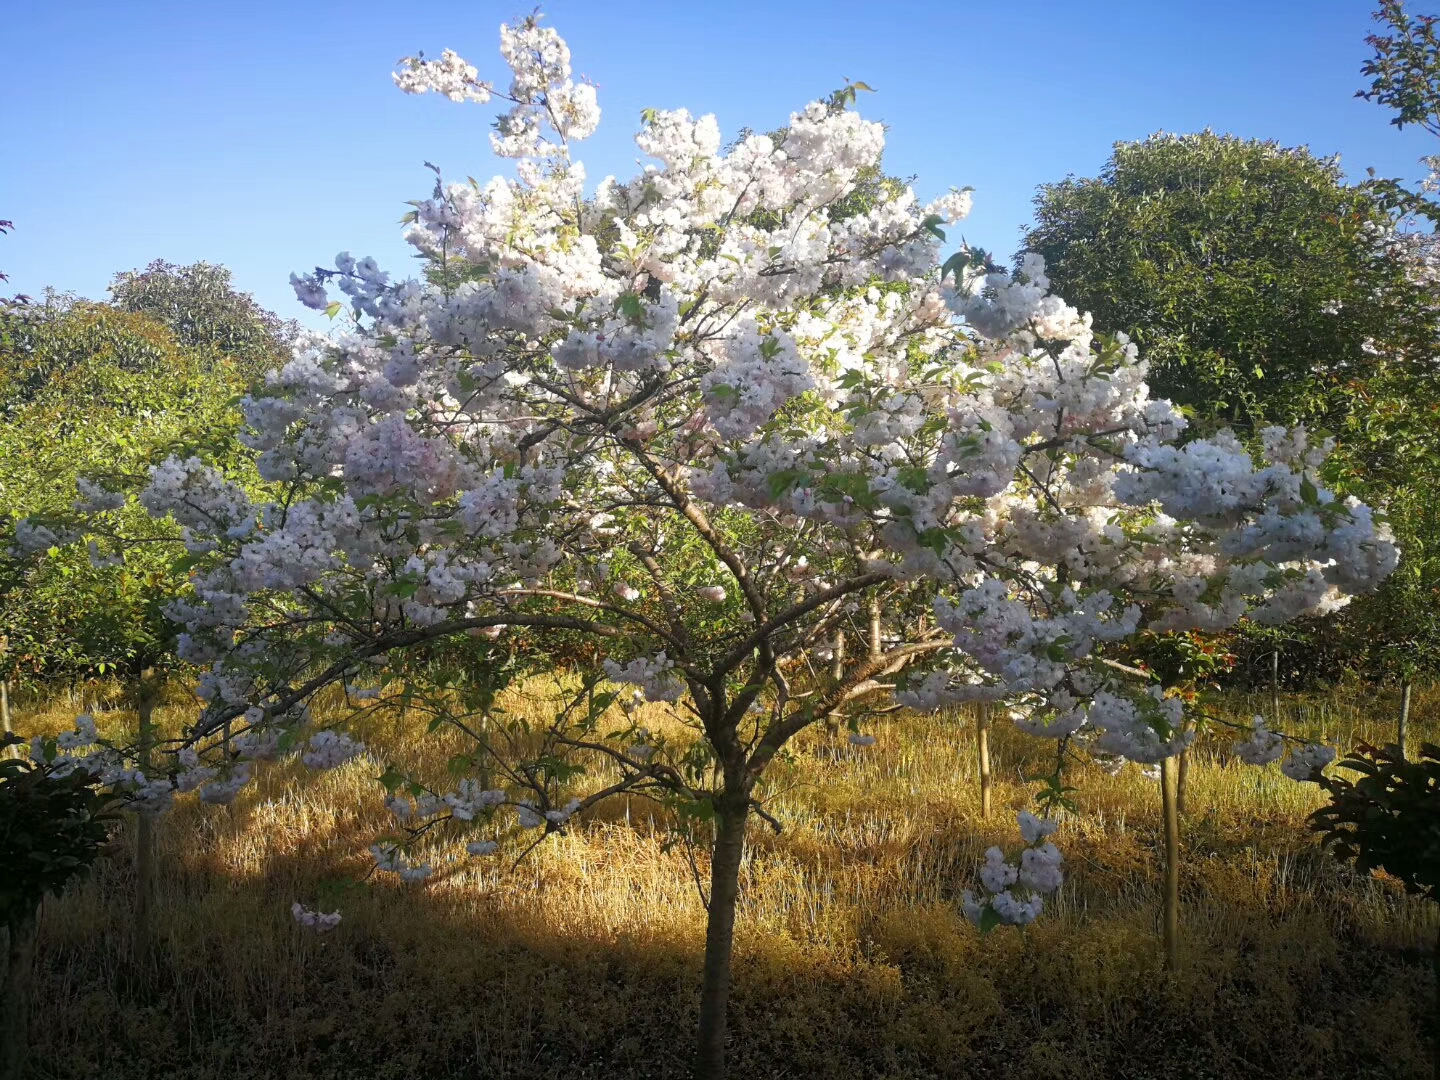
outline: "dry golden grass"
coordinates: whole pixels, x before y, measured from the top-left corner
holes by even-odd
[[[877,745],[860,751],[821,731],[808,734],[771,776],[769,807],[786,827],[778,837],[757,822],[744,874],[730,1040],[735,1077],[1030,1077],[1063,1080],[1158,1077],[1428,1078],[1426,1029],[1436,915],[1390,882],[1358,878],[1325,858],[1302,827],[1317,789],[1198,752],[1192,771],[1183,886],[1184,963],[1178,976],[1159,970],[1158,788],[1132,767],[1114,779],[1095,768],[1076,773],[1081,814],[1061,829],[1069,879],[1058,900],[1026,935],[1002,930],[982,938],[957,915],[956,899],[991,842],[1013,843],[1013,811],[1029,803],[1022,777],[1044,769],[1043,747],[1001,725],[995,736],[997,816],[981,822],[972,729],[956,720],[905,718],[877,727]],[[36,1077],[680,1077],[688,1072],[704,915],[683,846],[670,849],[649,805],[636,799],[547,842],[512,872],[509,859],[460,863],[422,890],[369,879],[367,845],[387,827],[371,758],[317,777],[294,765],[273,767],[230,809],[184,804],[161,824],[154,956],[142,964],[133,953],[129,838],[121,838],[90,880],[44,910],[36,1016]],[[1389,697],[1369,691],[1285,702],[1288,725],[1346,740],[1387,738]],[[457,746],[386,719],[365,734],[384,756],[438,771]],[[344,911],[342,927],[322,938],[295,927],[287,910],[295,898]],[[68,727],[79,703],[61,700],[19,713],[25,734]],[[1412,721],[1415,740],[1440,738],[1440,694],[1417,695]],[[535,683],[511,705],[542,712],[551,689]],[[158,718],[177,724],[189,706],[177,698]],[[131,713],[103,712],[103,725],[134,725]]]

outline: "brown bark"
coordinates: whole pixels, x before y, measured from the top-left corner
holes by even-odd
[[[1190,761],[1190,749],[1186,748],[1178,757],[1178,767],[1176,789],[1176,807],[1178,816],[1185,817],[1188,811],[1188,780]]]
[[[743,856],[745,828],[749,810],[748,797],[726,793],[717,799],[716,836],[712,856],[706,939],[700,1003],[698,1043],[695,1074],[698,1080],[723,1080],[726,1074],[727,1009],[732,982],[731,961],[734,925],[739,888],[739,872]]]
[[[1175,757],[1165,757],[1161,763],[1161,779],[1165,858],[1163,892],[1163,935],[1165,969],[1173,971],[1179,967],[1179,892],[1180,846],[1178,803],[1178,763]]]
[[[872,595],[869,599],[868,611],[869,617],[869,654],[871,659],[877,659],[883,655],[883,649],[881,615],[881,604],[878,596]]]
[[[2,1009],[0,1016],[0,1080],[21,1080],[27,1055],[30,1004],[38,914],[37,909],[8,923],[8,941]]]

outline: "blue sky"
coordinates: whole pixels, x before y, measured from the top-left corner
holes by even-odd
[[[506,75],[497,52],[497,25],[528,13],[525,3],[437,0],[420,4],[189,0],[185,3],[10,0],[4,21],[8,59],[1,69],[0,218],[14,219],[17,231],[0,240],[0,264],[16,291],[38,294],[46,285],[99,298],[113,273],[161,258],[182,264],[202,259],[231,266],[238,285],[286,317],[303,314],[287,284],[289,272],[329,262],[339,250],[373,255],[391,272],[411,272],[397,221],[407,200],[429,192],[428,159],[453,179],[501,172],[486,139],[493,108],[398,94],[388,76],[400,55],[454,48],[498,82]],[[1371,0],[998,0],[674,3],[553,0],[545,15],[570,43],[577,71],[597,83],[604,117],[599,133],[579,148],[592,180],[635,172],[634,127],[646,106],[717,113],[723,131],[776,128],[792,110],[851,79],[875,86],[860,108],[889,125],[888,172],[915,177],[922,197],[967,184],[976,188],[975,210],[962,229],[967,239],[1007,257],[1016,247],[1038,183],[1097,172],[1115,141],[1206,127],[1341,154],[1348,173],[1417,177],[1417,157],[1440,148],[1415,128],[1398,133],[1380,108],[1357,99]]]

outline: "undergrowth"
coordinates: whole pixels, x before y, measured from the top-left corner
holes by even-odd
[[[1091,765],[1074,772],[1079,810],[1056,836],[1066,857],[1067,884],[1033,929],[980,935],[959,917],[957,900],[991,843],[1013,843],[1014,812],[1031,804],[1025,778],[1049,766],[1049,748],[998,723],[993,737],[997,813],[981,821],[972,724],[960,716],[904,717],[871,727],[879,742],[862,749],[822,730],[806,735],[769,781],[766,804],[784,831],[752,825],[738,928],[730,1055],[735,1077],[1026,1077],[1066,1080],[1208,1077],[1415,1078],[1431,1075],[1426,1037],[1435,914],[1387,880],[1359,877],[1323,856],[1303,825],[1320,791],[1227,759],[1225,738],[1210,739],[1194,753],[1183,837],[1183,962],[1177,975],[1159,965],[1159,787],[1132,765],[1114,777]],[[652,803],[619,801],[513,864],[518,838],[494,858],[446,863],[430,886],[409,889],[371,875],[367,846],[390,826],[375,777],[391,759],[440,773],[456,746],[391,716],[364,732],[373,753],[325,775],[287,764],[267,769],[231,808],[184,803],[160,824],[152,956],[134,955],[131,837],[119,835],[91,879],[43,911],[31,1072],[40,1078],[342,1078],[478,1077],[634,1080],[687,1075],[705,916],[694,878],[705,854],[677,843]],[[1360,689],[1319,698],[1286,698],[1282,725],[1341,742],[1388,739],[1388,698]],[[22,734],[67,728],[83,703],[61,697],[19,711]],[[293,924],[288,907],[295,900],[344,913],[337,931],[320,937]],[[1440,693],[1417,694],[1411,721],[1415,740],[1440,738]],[[537,680],[508,703],[542,716],[554,690]],[[178,690],[158,718],[178,726],[194,707]],[[97,713],[103,728],[133,727],[135,716],[117,707]],[[1266,703],[1235,696],[1225,704],[1239,718]],[[655,708],[652,730],[675,722]]]

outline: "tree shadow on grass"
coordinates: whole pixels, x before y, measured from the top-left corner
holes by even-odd
[[[150,958],[133,956],[129,853],[121,846],[86,885],[46,909],[38,976],[32,1076],[48,1078],[317,1078],[463,1077],[667,1080],[687,1076],[697,1008],[703,916],[698,899],[656,885],[658,840],[636,823],[595,823],[538,861],[416,890],[358,877],[350,822],[314,823],[293,843],[245,858],[219,857],[249,807],[166,824]],[[734,1077],[1049,1077],[1080,1080],[1194,1077],[1416,1078],[1430,1075],[1422,1021],[1429,1004],[1429,957],[1374,935],[1375,897],[1346,906],[1319,890],[1278,907],[1266,888],[1241,888],[1236,870],[1197,864],[1190,874],[1185,965],[1179,976],[1158,970],[1153,888],[1125,864],[1125,852],[1074,842],[1071,881],[1056,913],[1026,933],[978,935],[958,918],[950,898],[990,832],[960,817],[887,855],[863,846],[835,849],[814,873],[796,874],[814,855],[813,839],[758,836],[740,920],[730,1051]],[[340,929],[322,937],[293,924],[289,903],[319,896],[345,913]],[[836,881],[856,881],[888,857],[892,862],[874,896],[847,897]]]
[[[980,936],[958,917],[956,902],[990,843],[1014,843],[1010,811],[978,821],[972,781],[948,735],[883,759],[844,747],[776,779],[818,785],[785,803],[783,836],[754,823],[738,930],[730,1054],[734,1077],[1034,1077],[1081,1080],[1187,1077],[1421,1078],[1432,1075],[1424,1038],[1434,914],[1375,881],[1360,881],[1322,856],[1291,822],[1198,811],[1185,821],[1184,964],[1178,976],[1158,969],[1158,830],[1152,789],[1105,780],[1088,817],[1064,827],[1068,884],[1035,928]],[[90,881],[45,911],[31,1075],[50,1079],[466,1077],[664,1079],[687,1077],[697,1011],[703,913],[683,846],[664,850],[663,820],[642,804],[611,803],[511,871],[509,862],[485,861],[423,888],[401,887],[390,874],[367,879],[366,844],[387,826],[361,765],[353,778],[283,767],[268,771],[234,808],[183,807],[162,826],[151,955],[133,955],[131,856],[124,837]],[[343,913],[340,928],[323,937],[294,925],[292,901]],[[1022,793],[1001,782],[996,806],[1021,805]],[[1027,765],[1000,733],[995,742],[1008,765]]]

